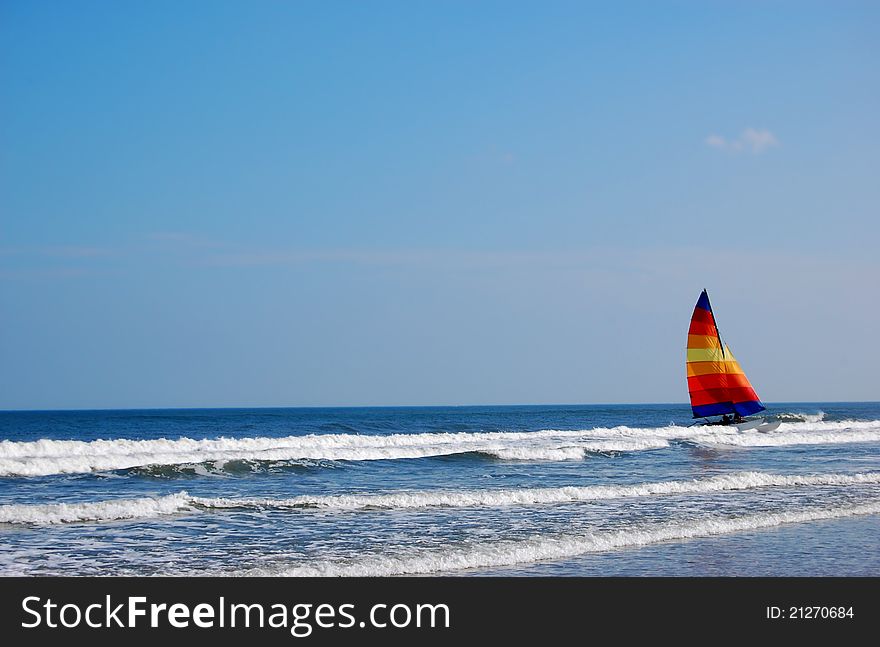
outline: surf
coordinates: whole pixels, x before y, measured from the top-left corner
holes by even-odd
[[[278,437],[224,438],[196,440],[191,438],[136,440],[131,439],[7,441],[0,442],[0,477],[33,477],[178,466],[204,465],[206,475],[211,466],[249,461],[269,463],[299,461],[301,465],[326,466],[331,462],[347,461],[406,460],[466,454],[480,454],[501,460],[542,461],[582,460],[590,456],[663,449],[676,442],[747,447],[872,442],[880,441],[880,421],[801,422],[782,423],[776,431],[767,434],[722,427],[689,427],[673,425],[654,428],[618,427],[565,430],[390,434],[384,435],[324,434]]]
[[[708,516],[699,520],[646,524],[622,530],[576,534],[540,535],[525,540],[470,543],[438,549],[428,549],[401,556],[376,555],[295,565],[281,563],[274,565],[234,571],[228,574],[236,576],[313,577],[379,577],[452,573],[469,570],[505,567],[574,558],[592,553],[640,547],[660,543],[754,531],[787,525],[880,513],[880,499],[860,504],[830,508],[811,508],[793,511],[756,513],[737,517]]]
[[[661,481],[630,484],[495,489],[402,491],[388,493],[344,494],[317,496],[308,495],[286,498],[241,498],[192,496],[185,491],[163,496],[70,503],[0,505],[0,524],[51,525],[84,522],[106,522],[228,510],[286,510],[307,512],[317,510],[333,512],[451,508],[551,505],[641,497],[712,494],[776,487],[839,487],[880,484],[880,472],[788,475],[752,471],[718,475],[702,479]]]

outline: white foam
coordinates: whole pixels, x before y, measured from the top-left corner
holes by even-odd
[[[232,573],[241,576],[362,576],[375,577],[453,572],[468,569],[500,567],[571,558],[586,554],[623,548],[643,546],[662,542],[728,534],[820,520],[880,513],[880,500],[839,508],[821,508],[782,512],[766,512],[731,518],[713,517],[692,521],[655,524],[615,531],[588,533],[580,535],[540,535],[528,540],[469,543],[457,547],[420,551],[401,556],[381,555],[292,566],[286,565],[249,569]]]
[[[550,488],[487,489],[471,490],[427,490],[398,492],[383,494],[352,494],[317,496],[301,496],[282,499],[272,498],[211,498],[191,496],[184,492],[154,498],[120,499],[97,502],[0,506],[0,523],[35,524],[53,524],[87,521],[108,521],[151,517],[216,509],[321,509],[331,511],[370,509],[412,509],[438,507],[497,507],[519,505],[559,504],[576,502],[652,496],[702,494],[773,487],[841,486],[880,484],[880,472],[848,474],[788,475],[757,472],[743,472],[715,476],[703,479],[650,482],[626,485],[571,486]]]
[[[161,497],[147,497],[132,499],[121,499],[93,502],[76,503],[0,505],[0,523],[31,524],[43,525],[90,521],[108,521],[155,517],[193,510],[191,498],[185,491]]]
[[[347,510],[369,508],[403,509],[407,508],[497,506],[562,503],[660,495],[696,494],[772,487],[832,486],[880,484],[880,472],[849,474],[785,475],[757,472],[742,472],[715,476],[703,479],[650,482],[628,485],[571,486],[552,488],[491,489],[454,491],[443,490],[403,492],[384,494],[333,495],[316,497],[303,496],[286,499],[234,499],[193,497],[193,503],[209,508],[259,507],[264,508],[317,508]]]
[[[248,460],[280,461],[287,460],[346,460],[350,461],[418,458],[477,452],[499,456],[506,451],[520,451],[523,457],[531,450],[533,460],[558,460],[558,456],[574,457],[577,445],[581,447],[578,457],[583,458],[584,452],[619,451],[624,444],[618,439],[604,441],[589,438],[589,431],[547,431],[530,432],[434,433],[376,435],[334,434],[264,438],[194,440],[188,439],[65,441],[44,439],[32,442],[0,441],[0,476],[41,476],[55,474],[116,470],[155,465],[196,464],[209,461]],[[637,449],[657,445],[658,441],[635,440],[629,444]],[[561,453],[553,451],[568,448]]]
[[[670,440],[757,447],[803,444],[826,444],[880,441],[880,421],[858,421],[827,422],[819,421],[782,423],[776,431],[767,434],[729,430],[715,426],[636,428],[624,426],[578,430],[546,430],[529,432],[432,433],[375,435],[339,434],[247,438],[130,440],[126,439],[83,441],[45,439],[29,442],[0,441],[0,476],[37,476],[119,470],[149,466],[186,465],[240,460],[257,461],[350,461],[408,459],[477,452],[508,460],[579,460],[590,453],[649,450],[668,447]]]
[[[589,453],[599,453],[628,452],[669,447],[669,442],[665,438],[647,437],[645,438],[617,439],[606,439],[590,441],[581,441],[574,445],[555,447],[516,446],[489,448],[480,452],[505,460],[546,461],[558,461],[581,460]]]
[[[880,430],[876,431],[816,432],[792,432],[777,434],[762,433],[752,430],[746,432],[732,433],[706,433],[695,439],[698,443],[721,445],[728,445],[744,447],[771,447],[799,445],[837,444],[880,441]]]

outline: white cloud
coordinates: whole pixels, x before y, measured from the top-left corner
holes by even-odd
[[[723,149],[727,148],[728,144],[727,140],[722,136],[713,134],[706,137],[705,142],[709,146],[714,148]]]
[[[765,129],[761,130],[749,127],[743,130],[737,138],[730,139],[718,134],[711,134],[705,138],[705,144],[718,150],[736,153],[746,151],[755,154],[760,154],[769,148],[779,146],[779,139],[770,131]]]
[[[748,147],[755,153],[759,153],[768,148],[778,146],[779,142],[773,133],[767,130],[758,130],[751,128],[746,128],[742,133],[740,138],[744,143]]]

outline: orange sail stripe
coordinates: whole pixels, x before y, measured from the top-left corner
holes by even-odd
[[[723,362],[696,362],[692,361],[687,363],[687,376],[690,377],[702,375],[721,373],[730,374],[739,374],[743,372],[738,363],[736,360]]]
[[[717,336],[713,335],[708,335],[688,334],[688,342],[687,349],[706,348],[720,348],[720,343]]]

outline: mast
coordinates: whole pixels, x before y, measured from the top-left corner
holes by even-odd
[[[706,297],[706,303],[707,303],[709,312],[711,316],[717,339],[718,339],[721,350],[722,357],[726,356],[725,355],[725,348],[715,316],[709,299],[707,290],[704,287],[703,293]]]

